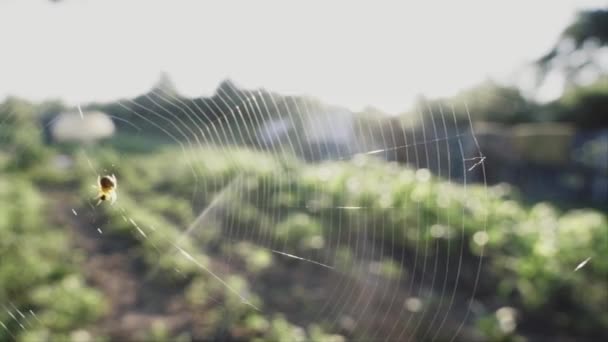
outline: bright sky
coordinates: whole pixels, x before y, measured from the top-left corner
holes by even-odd
[[[66,0],[56,3],[50,1],[0,0],[0,99],[10,94],[34,100],[60,98],[69,103],[110,100],[138,95],[150,89],[162,71],[167,71],[182,94],[192,96],[211,95],[220,81],[229,77],[243,87],[263,87],[277,92],[314,95],[329,103],[343,105],[357,111],[368,104],[393,113],[407,109],[418,94],[430,96],[449,95],[489,77],[504,80],[520,66],[544,53],[574,16],[576,9],[606,5],[606,0],[416,1],[383,3],[374,0],[367,3],[312,1],[288,4],[284,1],[219,1],[214,3],[195,1]]]

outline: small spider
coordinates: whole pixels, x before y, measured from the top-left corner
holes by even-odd
[[[111,204],[114,204],[117,198],[117,194],[116,192],[117,186],[117,182],[116,178],[114,174],[110,175],[106,175],[102,177],[98,176],[96,188],[99,194],[94,198],[98,200],[97,205],[101,204],[100,203],[109,199],[111,202]]]

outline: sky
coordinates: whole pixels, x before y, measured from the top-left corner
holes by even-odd
[[[358,110],[370,105],[390,113],[407,110],[417,96],[448,96],[489,78],[505,82],[513,79],[514,72],[544,53],[555,43],[560,33],[573,18],[577,9],[608,5],[606,0],[534,0],[495,1],[481,0],[385,2],[321,1],[292,2],[282,1],[233,1],[65,0],[57,2],[38,0],[0,0],[0,99],[12,94],[32,100],[61,99],[69,104],[105,101],[135,96],[149,90],[159,78],[161,72],[168,73],[181,94],[188,96],[212,95],[221,80],[231,78],[237,85],[248,88],[261,87],[284,94],[302,94],[315,96],[326,102]],[[560,88],[556,85],[548,90],[546,96],[556,96]]]

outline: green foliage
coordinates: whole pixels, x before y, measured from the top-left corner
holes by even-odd
[[[38,288],[32,295],[33,304],[43,309],[39,309],[37,315],[40,320],[42,325],[51,331],[63,331],[68,332],[77,327],[85,326],[96,320],[105,310],[103,300],[98,292],[86,286],[83,279],[77,275],[71,275],[58,282],[51,285]]]
[[[248,242],[238,242],[234,248],[236,252],[242,259],[245,265],[247,271],[254,273],[259,273],[263,270],[271,266],[273,260],[271,252],[266,249],[257,247],[253,244]]]
[[[69,244],[65,232],[45,222],[46,210],[40,193],[33,188],[32,184],[17,176],[4,175],[0,182],[0,245],[0,259],[2,263],[0,270],[0,303],[17,313],[17,309],[29,315],[28,330],[20,329],[16,321],[4,310],[0,314],[0,320],[9,328],[0,330],[0,340],[7,340],[10,333],[23,340],[58,339],[66,339],[69,334],[94,322],[104,311],[103,300],[96,291],[86,286],[81,278],[76,272],[77,255],[68,248]],[[37,316],[30,315],[31,310]]]
[[[38,133],[41,129],[37,115],[37,107],[30,103],[16,98],[10,98],[0,105],[0,137],[1,147],[0,152],[4,152],[10,156],[9,160],[4,162],[8,169],[15,171],[22,171],[43,163],[48,156],[48,151],[42,144],[42,135]]]
[[[577,77],[585,71],[592,70],[601,75],[606,71],[598,57],[601,48],[608,44],[608,9],[601,8],[599,9],[590,9],[580,11],[572,23],[564,29],[555,45],[545,54],[538,59],[535,63],[540,82],[544,81],[544,79],[549,72],[555,70],[559,70],[565,74],[567,83],[571,85],[577,83]]]
[[[472,88],[463,91],[450,99],[446,102],[438,101],[443,107],[444,113],[451,113],[452,106],[454,106],[456,118],[464,123],[468,123],[469,115],[473,121],[487,121],[500,123],[511,124],[523,122],[538,121],[535,115],[536,108],[534,104],[525,99],[517,88],[500,85],[492,81],[487,81]],[[462,105],[466,103],[468,107],[468,112]],[[434,111],[439,109],[431,103]]]
[[[574,40],[576,46],[579,47],[583,45],[586,40],[593,39],[598,39],[601,45],[608,44],[608,10],[604,9],[597,9],[595,10],[588,10],[579,12],[574,22],[566,28],[562,34],[562,38],[569,38]]]
[[[487,341],[496,342],[524,342],[527,340],[514,332],[516,327],[516,319],[513,308],[504,307],[499,309],[493,314],[489,314],[479,318],[476,322],[476,327]]]
[[[571,41],[575,49],[581,49],[585,43],[591,40],[596,40],[600,46],[608,44],[608,10],[603,9],[588,10],[580,11],[574,21],[561,33],[558,44],[551,49],[548,53],[539,59],[537,63],[544,66],[557,58],[560,54],[559,43],[566,41]]]
[[[479,259],[469,256],[484,254],[484,293],[494,293],[499,301],[511,304],[514,297],[522,319],[543,319],[575,334],[597,333],[608,325],[608,318],[604,309],[608,301],[608,294],[603,290],[608,272],[608,263],[600,256],[608,254],[608,223],[605,214],[590,210],[562,213],[547,203],[526,208],[508,186],[503,185],[487,188],[469,185],[465,192],[461,186],[438,179],[425,170],[416,171],[395,167],[372,158],[358,158],[351,162],[330,162],[314,165],[283,164],[271,158],[260,164],[268,156],[245,150],[219,153],[212,149],[198,149],[192,153],[175,152],[171,164],[164,163],[165,155],[133,159],[133,166],[122,161],[121,168],[139,170],[121,177],[123,184],[134,184],[132,196],[138,199],[136,204],[130,200],[127,188],[121,194],[121,203],[129,214],[148,235],[146,240],[118,212],[110,213],[112,227],[136,238],[140,242],[149,263],[156,265],[159,261],[156,249],[171,250],[170,241],[176,241],[206,267],[214,267],[201,246],[210,241],[195,234],[180,235],[180,228],[165,221],[168,217],[184,215],[184,223],[192,219],[179,200],[193,195],[191,167],[204,159],[208,164],[199,172],[200,191],[206,191],[203,203],[210,204],[233,179],[238,178],[236,191],[239,197],[230,196],[220,206],[225,213],[233,216],[231,229],[258,230],[292,250],[301,252],[323,246],[324,241],[335,239],[336,207],[364,207],[366,210],[343,210],[339,218],[341,227],[368,235],[377,227],[375,238],[386,242],[398,250],[414,250],[417,245],[430,243],[445,247],[448,242],[453,246],[464,244],[464,263],[475,263]],[[192,276],[209,280],[210,285],[194,280],[189,294],[194,306],[209,305],[205,298],[222,298],[223,305],[243,306],[239,299],[174,251],[161,258],[160,265],[167,275],[175,267]],[[268,327],[262,338],[305,338],[306,332],[289,327],[282,319],[263,321],[236,313],[225,327],[243,324],[253,327]],[[238,249],[244,272],[267,272],[273,256],[244,243],[225,250]],[[388,259],[378,262],[378,274],[393,279],[406,270]],[[158,198],[159,204],[169,200],[168,195],[174,192],[177,206],[154,204],[155,198],[145,189],[156,189],[164,194]],[[479,323],[495,341],[510,339],[492,330],[492,320]],[[217,228],[199,228],[194,231],[215,230],[213,241],[220,241],[221,222]],[[347,251],[341,251],[339,264],[347,268],[350,262]],[[575,266],[588,257],[593,257],[585,268],[574,273]],[[207,323],[211,331],[218,331],[217,324],[210,315]],[[460,248],[451,247],[452,257],[460,257]],[[560,310],[579,313],[564,319]]]
[[[303,213],[299,213],[295,214],[292,214],[283,221],[277,224],[277,226],[272,229],[276,231],[274,236],[280,240],[278,241],[285,241],[286,244],[297,250],[303,250],[311,248],[317,248],[322,247],[322,227],[318,221]]]
[[[557,101],[556,106],[557,107],[554,111],[559,121],[571,122],[575,124],[579,127],[594,129],[600,127],[608,127],[608,97],[608,77],[603,77],[589,86],[573,87],[567,90],[561,98]]]
[[[608,112],[608,77],[602,76],[589,85],[580,85],[574,84],[568,87],[560,98],[546,104],[540,104],[526,98],[521,94],[520,90],[514,87],[504,86],[491,81],[487,81],[448,98],[423,100],[418,103],[416,107],[417,112],[410,112],[401,116],[401,121],[408,123],[412,120],[416,125],[420,125],[420,113],[424,113],[423,117],[428,121],[428,125],[432,126],[431,119],[437,124],[441,124],[441,113],[443,111],[449,126],[454,115],[458,125],[469,126],[469,119],[474,122],[492,122],[510,125],[524,123],[551,122],[562,122],[571,123],[575,127],[583,129],[596,129],[608,126],[608,116],[604,113]],[[379,133],[373,133],[373,136],[379,137]]]

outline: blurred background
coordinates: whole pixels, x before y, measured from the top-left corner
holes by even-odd
[[[406,5],[390,4],[243,2],[201,3],[193,1],[4,1],[0,2],[0,204],[0,341],[188,341],[192,340],[261,341],[598,341],[608,339],[608,6],[605,1],[421,2]],[[114,173],[118,179],[118,202],[95,204],[97,177]]]

